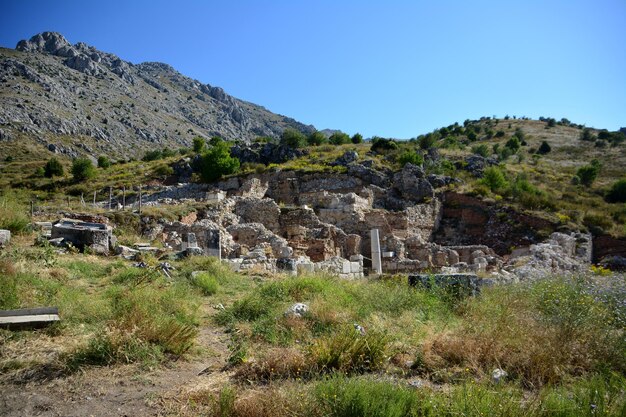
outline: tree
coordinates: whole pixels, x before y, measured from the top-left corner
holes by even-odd
[[[363,142],[363,137],[360,133],[356,133],[352,136],[351,141],[354,144],[359,144]]]
[[[217,180],[224,175],[228,175],[237,172],[240,166],[240,161],[236,158],[230,156],[230,149],[227,143],[222,141],[214,145],[203,154],[202,155],[199,169],[202,180],[206,182],[212,182]]]
[[[97,161],[98,167],[101,168],[105,169],[111,166],[111,162],[108,157],[107,157],[103,155],[99,157]]]
[[[55,176],[61,176],[65,173],[63,167],[59,161],[54,157],[49,159],[44,167],[44,177],[51,178]]]
[[[317,131],[310,134],[307,139],[307,142],[309,146],[316,146],[328,143],[328,138],[322,132],[318,131]]]
[[[285,129],[281,135],[280,144],[288,146],[292,148],[300,148],[306,146],[307,142],[307,139],[305,135],[297,130],[288,128],[289,129]]]
[[[73,177],[76,181],[81,181],[86,180],[92,178],[96,175],[96,171],[94,166],[91,160],[87,158],[78,158],[73,161],[71,170]]]
[[[346,133],[340,132],[335,132],[330,136],[329,141],[331,144],[338,145],[346,144],[351,143],[351,138]]]
[[[201,137],[198,136],[193,139],[193,150],[194,152],[199,154],[200,153],[204,150],[206,143],[205,139]]]
[[[538,154],[544,155],[550,152],[551,151],[551,147],[544,139],[541,144],[537,151]]]
[[[613,184],[611,188],[608,192],[605,198],[608,202],[613,203],[622,203],[626,202],[626,178],[619,180]]]

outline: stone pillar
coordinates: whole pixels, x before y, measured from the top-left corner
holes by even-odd
[[[208,256],[212,256],[216,257],[221,260],[221,249],[220,234],[220,230],[216,229],[210,229],[206,231],[206,246],[207,244],[206,252]]]
[[[378,229],[373,229],[370,231],[371,245],[372,273],[379,275],[383,274],[382,273],[382,269],[381,254],[379,238],[379,233]]]

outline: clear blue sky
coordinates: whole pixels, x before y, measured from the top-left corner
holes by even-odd
[[[146,61],[164,61],[184,74],[206,83],[223,87],[228,93],[321,128],[338,128],[350,133],[408,138],[457,121],[484,116],[566,117],[575,122],[612,130],[626,125],[626,0],[620,0],[418,1],[234,1],[112,1],[63,1],[1,0],[0,13],[0,45],[13,48],[19,40],[47,30],[60,32],[72,43],[83,41],[134,63]]]

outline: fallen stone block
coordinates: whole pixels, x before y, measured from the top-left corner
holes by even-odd
[[[8,230],[0,229],[0,247],[7,246],[10,242],[11,236],[11,232]]]

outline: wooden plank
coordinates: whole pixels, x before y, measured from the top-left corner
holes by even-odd
[[[43,307],[39,308],[29,308],[13,310],[0,310],[0,317],[19,316],[23,316],[38,315],[42,314],[47,315],[53,314],[54,315],[58,315],[58,307]]]
[[[39,315],[28,315],[4,317],[0,317],[0,328],[6,328],[12,330],[27,328],[36,328],[48,326],[60,320],[58,315],[54,314],[41,314]]]

